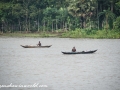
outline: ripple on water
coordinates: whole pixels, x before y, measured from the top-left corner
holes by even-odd
[[[120,40],[118,39],[84,39],[54,38],[0,38],[0,85],[13,83],[14,84],[32,84],[36,83],[48,85],[48,87],[46,88],[26,88],[26,90],[56,90],[60,89],[65,90],[119,90],[120,88],[120,66],[119,68],[120,62],[120,55],[119,57],[120,51]],[[60,52],[63,51],[70,51],[73,46],[77,47],[77,51],[88,50],[98,49],[97,53],[92,54],[82,55],[65,55]],[[48,48],[36,49],[26,49],[21,47],[20,45],[23,44],[25,45],[30,44],[28,45],[35,43],[35,44],[40,40],[42,44],[43,45],[47,45],[52,44],[52,47]],[[24,90],[24,88],[5,88],[3,89],[10,90]]]

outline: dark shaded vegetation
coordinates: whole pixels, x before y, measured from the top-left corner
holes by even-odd
[[[36,36],[45,37],[53,36],[64,37],[84,38],[120,38],[120,0],[0,0],[0,35],[7,35],[9,36],[11,32],[12,37],[13,36],[20,34],[22,36],[26,35],[31,36],[36,34]]]

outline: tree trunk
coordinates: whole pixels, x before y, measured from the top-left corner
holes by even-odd
[[[64,20],[63,22],[63,31],[64,29]]]
[[[30,16],[29,18],[29,30],[31,30],[31,29],[30,26],[31,28],[30,20]]]
[[[69,21],[69,29],[70,31],[71,24]]]
[[[38,33],[39,31],[39,15],[40,9],[39,7],[38,14]]]
[[[28,13],[26,9],[26,30],[28,33],[28,19],[27,21],[28,17]]]
[[[45,31],[45,19],[44,22],[44,27],[43,31]]]
[[[52,22],[52,33],[53,31],[53,20]]]
[[[30,0],[23,0],[23,3],[25,11],[26,16],[25,19],[25,31],[28,32],[29,31],[28,28],[28,8]]]
[[[103,16],[102,14],[98,19],[98,25],[99,29],[102,29],[102,25],[104,17]],[[103,12],[103,1],[98,1],[98,13],[101,12]]]
[[[39,31],[39,16],[38,18],[38,33]]]
[[[112,0],[111,3],[111,12],[113,12],[113,5],[114,5]]]
[[[2,21],[2,23],[2,34],[3,32],[4,26]]]
[[[86,24],[85,21],[85,17],[83,16],[81,16],[81,19],[82,29],[85,28]]]
[[[19,26],[19,30],[21,33],[21,29],[20,18],[18,20]]]
[[[56,21],[56,31],[58,29],[57,24],[57,18]]]

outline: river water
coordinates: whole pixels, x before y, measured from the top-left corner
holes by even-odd
[[[120,90],[120,39],[82,39],[60,38],[13,38],[1,37],[0,40],[0,90]],[[97,53],[91,54],[66,55],[62,54],[61,51],[71,51],[71,50],[74,45],[78,51],[85,51],[98,49]],[[19,45],[35,45],[39,42],[37,41],[41,41],[42,45],[52,45],[52,47],[48,48],[24,48]],[[32,85],[35,87],[22,87],[25,85]],[[41,85],[45,86],[43,87],[37,87]],[[5,85],[7,86],[9,87],[5,87]],[[17,85],[17,87],[13,86]],[[33,85],[38,84],[35,86]]]

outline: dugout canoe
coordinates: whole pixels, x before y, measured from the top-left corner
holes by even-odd
[[[24,48],[48,48],[52,46],[52,45],[41,46],[37,46],[25,45],[20,45]]]
[[[89,54],[94,53],[98,50],[89,50],[91,51],[87,51],[75,52],[61,52],[64,54]]]

